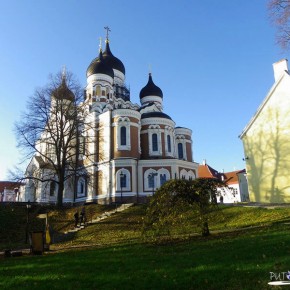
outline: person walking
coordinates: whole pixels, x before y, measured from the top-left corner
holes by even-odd
[[[78,227],[79,218],[79,214],[78,211],[74,214],[75,224],[75,228]]]
[[[83,207],[80,214],[81,218],[80,216],[80,226],[82,223],[85,227],[86,219],[85,208],[83,205]]]

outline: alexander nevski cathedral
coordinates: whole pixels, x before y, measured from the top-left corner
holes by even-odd
[[[89,160],[84,160],[92,171],[91,175],[93,179],[89,182],[83,177],[78,178],[76,192],[68,183],[65,187],[63,199],[63,203],[84,202],[110,203],[115,202],[145,202],[147,197],[152,195],[162,184],[171,179],[197,179],[198,164],[193,161],[192,148],[192,131],[184,127],[177,127],[175,123],[170,116],[163,112],[163,94],[161,89],[155,84],[151,73],[149,73],[148,82],[139,92],[140,105],[131,103],[130,93],[125,84],[125,67],[121,60],[114,56],[111,51],[107,29],[107,34],[104,52],[100,46],[99,54],[89,65],[86,72],[87,80],[84,102],[88,109],[89,116],[95,123],[100,138],[94,137],[94,144],[87,149],[94,155],[94,150],[100,150],[99,159],[94,161],[93,166],[89,166]],[[30,181],[24,186],[22,200],[40,202],[56,202],[56,190],[47,186],[36,186]],[[41,163],[35,155],[27,169],[28,172],[32,166],[41,167]]]

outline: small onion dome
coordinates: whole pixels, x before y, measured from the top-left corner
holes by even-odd
[[[61,84],[58,88],[54,90],[52,94],[55,98],[60,100],[65,99],[70,101],[74,101],[75,99],[75,97],[73,93],[67,86],[65,79],[65,77],[62,78],[62,82]]]
[[[150,118],[163,118],[167,119],[172,120],[171,117],[166,114],[162,112],[147,112],[149,113],[144,113],[141,115],[141,119]]]
[[[161,98],[163,98],[163,94],[161,89],[157,86],[154,83],[152,79],[151,73],[149,73],[149,79],[147,85],[141,89],[140,94],[140,99],[147,96],[157,96]]]
[[[87,77],[88,77],[94,74],[103,74],[111,76],[113,79],[114,77],[114,73],[112,68],[105,63],[101,49],[99,55],[99,56],[92,61],[87,70]]]
[[[110,49],[109,45],[109,41],[107,39],[106,43],[106,47],[104,52],[103,55],[104,60],[106,64],[112,68],[117,70],[121,72],[125,75],[125,68],[122,62],[118,58],[113,55]]]

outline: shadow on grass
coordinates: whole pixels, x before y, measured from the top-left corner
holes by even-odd
[[[269,227],[257,230],[248,230],[239,235],[232,233],[224,233],[213,235],[209,239],[194,237],[184,241],[160,245],[142,244],[119,245],[58,253],[54,253],[40,257],[29,257],[4,260],[0,272],[1,279],[0,284],[4,289],[31,289],[31,285],[39,289],[77,289],[210,289],[268,289],[269,271],[287,271],[290,260],[287,231],[290,229]]]

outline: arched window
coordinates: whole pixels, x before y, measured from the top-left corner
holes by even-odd
[[[101,90],[100,86],[97,86],[96,89],[96,95],[99,96],[101,95]]]
[[[168,152],[171,152],[171,139],[170,135],[167,135],[167,144]]]
[[[124,145],[126,145],[126,137],[127,139],[126,132],[126,127],[122,126],[120,130],[121,136],[121,146]]]
[[[153,134],[152,135],[152,151],[158,151],[158,141],[157,134],[155,133]]]
[[[125,173],[121,173],[120,176],[120,187],[122,188],[126,188],[127,187],[127,183],[126,180],[127,182],[126,178],[127,178]]]
[[[160,186],[161,186],[167,181],[166,178],[166,174],[160,174]]]
[[[56,185],[55,181],[51,181],[50,184],[50,196],[54,196],[56,187]]]
[[[149,188],[154,189],[155,187],[155,175],[153,174],[149,174],[148,177],[148,186]]]
[[[130,173],[127,169],[123,168],[116,172],[116,180],[117,182],[116,191],[130,191],[131,189]]]
[[[117,150],[131,150],[130,129],[130,119],[127,117],[120,117],[116,123],[113,125],[117,127]]]
[[[184,158],[183,151],[183,144],[182,143],[178,143],[178,157],[179,159],[183,159]]]
[[[77,196],[80,197],[85,196],[86,192],[86,186],[85,179],[82,177],[81,176],[78,180],[77,187]]]

